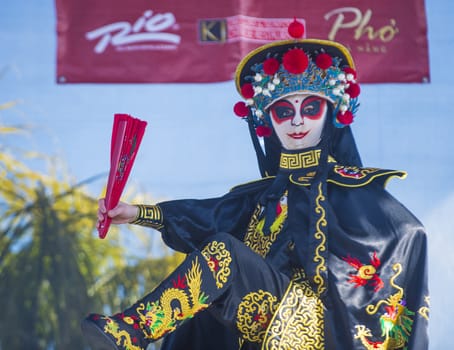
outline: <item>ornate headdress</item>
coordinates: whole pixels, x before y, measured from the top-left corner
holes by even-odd
[[[287,96],[297,93],[306,93],[320,96],[331,102],[333,108],[330,108],[333,128],[331,144],[335,149],[332,155],[344,164],[361,166],[361,160],[349,126],[353,121],[359,105],[358,100],[360,89],[357,79],[354,62],[347,48],[337,42],[315,39],[302,39],[304,32],[304,26],[296,20],[289,24],[288,32],[293,39],[275,42],[261,46],[251,52],[239,63],[235,75],[236,88],[244,100],[235,104],[234,109],[235,114],[247,121],[258,160],[262,176],[274,175],[277,171],[281,148],[280,142],[272,132],[271,123],[268,109],[272,103]],[[263,146],[259,141],[259,137],[265,136]]]
[[[345,47],[338,43],[326,40],[310,39],[298,39],[303,36],[304,29],[301,23],[295,21],[289,25],[289,34],[296,39],[292,40],[278,41],[260,47],[248,54],[240,63],[237,68],[235,78],[237,89],[245,101],[238,102],[234,107],[234,113],[243,118],[251,118],[258,136],[269,136],[271,129],[268,108],[275,101],[289,95],[297,93],[308,93],[321,96],[331,102],[334,107],[333,122],[335,126],[340,128],[352,123],[359,104],[357,99],[360,92],[360,87],[356,80],[356,73],[351,55]]]

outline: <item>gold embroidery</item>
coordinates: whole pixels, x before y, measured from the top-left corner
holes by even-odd
[[[314,281],[317,285],[317,293],[320,294],[326,289],[324,278],[321,276],[321,272],[327,271],[326,263],[324,257],[320,253],[326,250],[326,236],[323,231],[322,227],[326,227],[327,223],[325,210],[320,203],[325,200],[322,189],[322,183],[318,185],[319,194],[316,199],[316,207],[315,212],[319,214],[319,218],[316,224],[316,231],[314,235],[316,239],[320,240],[319,244],[315,250],[315,256],[313,262],[319,262],[316,268],[316,273],[314,277]]]
[[[139,317],[139,324],[141,329],[145,330],[144,334],[145,338],[155,340],[176,329],[177,321],[182,321],[193,316],[199,311],[206,308],[210,305],[205,303],[208,297],[201,292],[202,276],[202,271],[197,258],[193,261],[191,268],[186,274],[187,287],[183,281],[183,288],[170,288],[165,290],[162,294],[159,300],[154,302],[140,303],[136,310]],[[126,317],[123,320],[127,323],[132,324],[133,320]]]
[[[262,346],[262,350],[324,350],[324,314],[322,302],[312,290],[307,282],[296,282],[293,280],[290,284],[267,330],[266,336]]]
[[[281,231],[287,217],[288,210],[287,205],[287,190],[280,200],[280,204],[281,212],[277,216],[275,220],[270,227],[270,233],[266,235],[263,232],[263,228],[265,220],[264,218],[259,220],[259,216],[263,209],[263,206],[258,205],[251,219],[243,242],[255,252],[263,257],[267,255],[273,243]]]
[[[372,315],[376,314],[381,304],[386,304],[390,306],[393,305],[397,305],[402,298],[404,294],[404,292],[402,288],[396,284],[395,283],[395,279],[400,275],[402,271],[402,266],[398,263],[393,265],[393,270],[396,271],[395,275],[391,277],[390,281],[390,285],[394,287],[394,288],[398,290],[398,292],[393,295],[392,295],[386,300],[380,300],[375,306],[371,304],[366,307],[366,312],[371,315]]]
[[[371,183],[377,179],[381,177],[385,177],[384,184],[385,188],[387,184],[392,178],[396,177],[401,179],[405,179],[408,173],[401,171],[389,170],[385,170],[370,168],[357,168],[363,170],[359,173],[365,176],[360,175],[360,177],[350,176],[346,176],[342,175],[340,176],[348,180],[338,179],[335,177],[327,179],[327,182],[335,184],[344,187],[356,188],[365,186]],[[346,167],[338,166],[336,173]],[[350,181],[353,179],[354,181]]]
[[[243,338],[251,342],[255,342],[259,343],[263,341],[264,336],[269,323],[278,306],[277,297],[268,292],[259,289],[257,292],[251,292],[244,297],[238,307],[237,314],[237,329],[243,334]]]
[[[289,170],[296,169],[307,168],[317,166],[319,165],[319,159],[321,150],[312,150],[306,152],[291,154],[285,153],[281,153],[280,162],[280,168],[287,169],[291,169]]]
[[[356,325],[355,327],[357,331],[354,337],[356,339],[360,339],[363,345],[366,350],[394,350],[401,349],[406,345],[406,341],[401,338],[397,341],[391,338],[387,337],[384,342],[371,341],[367,339],[373,336],[371,331],[366,326],[362,325]]]
[[[428,321],[429,320],[430,302],[430,298],[429,296],[425,296],[424,300],[427,305],[428,306],[422,306],[418,311],[419,314]]]
[[[310,181],[315,177],[316,173],[315,171],[311,171],[306,174],[307,175],[301,176],[299,176],[295,181],[292,173],[289,178],[292,183],[299,185],[303,185],[308,186],[310,185]]]
[[[125,330],[120,328],[119,324],[114,320],[109,317],[103,317],[101,318],[107,321],[104,327],[104,332],[113,336],[116,340],[116,344],[125,348],[129,350],[143,350],[143,348],[139,346],[134,345],[131,339],[131,335]]]
[[[349,166],[335,165],[334,168],[334,172],[344,177],[348,178],[361,179],[367,176],[368,174],[376,172],[381,169],[373,168],[361,168],[354,166]]]
[[[411,331],[413,322],[412,317],[415,313],[409,310],[405,305],[403,298],[404,294],[404,290],[395,283],[395,279],[401,274],[402,270],[401,264],[394,264],[392,269],[396,272],[390,280],[390,284],[398,291],[385,300],[381,300],[375,305],[371,304],[366,307],[366,312],[370,315],[376,314],[381,305],[385,305],[386,312],[380,316],[380,322],[383,336],[385,337],[384,341],[377,341],[371,342],[368,338],[373,337],[372,331],[363,325],[355,325],[356,331],[355,339],[359,339],[363,345],[368,350],[389,350],[400,349],[404,347],[408,341]]]
[[[213,275],[216,281],[216,285],[218,289],[222,288],[227,281],[229,274],[230,276],[231,271],[229,266],[232,260],[229,252],[226,248],[225,243],[221,242],[213,241],[206,245],[201,252],[203,256],[207,261],[210,269],[213,273]]]
[[[364,265],[358,268],[358,276],[363,279],[368,280],[372,279],[376,272],[376,268],[374,266],[370,265]]]
[[[156,205],[136,205],[138,209],[138,213],[135,219],[129,223],[145,226],[151,227],[157,229],[163,228],[163,221],[162,212],[160,207]]]
[[[307,276],[306,273],[303,268],[293,268],[292,280],[296,282],[304,282],[307,280]]]

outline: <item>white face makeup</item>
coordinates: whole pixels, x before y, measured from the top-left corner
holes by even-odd
[[[273,103],[269,109],[274,130],[283,147],[288,150],[298,150],[314,146],[318,144],[320,140],[327,112],[327,101],[318,96],[307,94],[295,94],[286,97]]]

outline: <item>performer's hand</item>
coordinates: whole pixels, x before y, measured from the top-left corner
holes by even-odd
[[[138,209],[136,206],[128,204],[123,202],[119,202],[119,204],[114,208],[110,210],[107,214],[112,220],[112,224],[120,224],[127,223],[133,221],[136,217],[138,213]],[[106,209],[104,197],[98,200],[98,211],[97,215],[98,219],[97,224],[98,229],[100,224],[103,221],[107,211]]]

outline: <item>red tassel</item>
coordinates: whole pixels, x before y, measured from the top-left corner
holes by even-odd
[[[353,116],[352,112],[347,110],[348,111],[342,112],[338,112],[337,116],[337,120],[341,123],[345,125],[350,125],[353,121]]]
[[[239,102],[237,102],[234,106],[234,113],[239,117],[246,117],[249,113],[249,109],[245,103],[241,101]]]
[[[315,62],[318,67],[325,70],[325,69],[329,68],[332,64],[332,58],[329,54],[325,53],[320,53],[316,58]]]
[[[309,58],[303,50],[295,48],[286,52],[283,56],[283,65],[286,70],[290,73],[295,74],[299,74],[303,73],[308,66],[309,62]]]
[[[291,37],[297,39],[299,39],[303,37],[304,33],[304,25],[300,22],[296,20],[296,17],[293,22],[291,22],[288,28],[288,32]]]
[[[271,136],[272,132],[272,129],[266,126],[259,126],[256,128],[256,132],[257,136],[262,137],[267,137]]]

